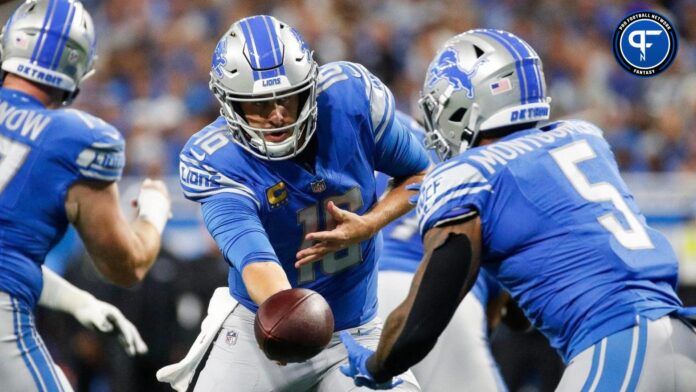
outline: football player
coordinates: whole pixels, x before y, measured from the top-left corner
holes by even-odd
[[[64,109],[77,95],[80,83],[93,73],[95,37],[91,18],[80,2],[71,0],[30,0],[19,6],[4,26],[0,40],[2,68],[2,86],[0,93],[0,375],[3,391],[56,391],[70,388],[59,381],[59,373],[36,330],[32,313],[39,299],[47,306],[70,311],[65,305],[76,306],[81,297],[42,273],[41,266],[48,251],[63,235],[69,223],[74,225],[99,271],[109,280],[120,285],[129,286],[141,280],[154,261],[160,246],[160,236],[169,215],[169,196],[162,182],[146,180],[138,197],[139,215],[133,222],[127,222],[119,205],[117,185],[124,165],[124,141],[117,130],[100,119],[78,110]],[[47,285],[45,296],[42,292],[45,276]]]
[[[462,301],[447,328],[432,351],[412,369],[423,391],[445,391],[457,385],[466,386],[466,390],[477,391],[503,391],[507,390],[490,351],[488,336],[488,331],[499,318],[487,318],[487,311],[499,313],[500,309],[502,291],[498,283],[482,270],[471,291]],[[423,257],[423,247],[419,236],[416,212],[411,211],[387,225],[382,231],[383,237],[383,250],[378,262],[378,314],[383,320],[405,299],[417,268]],[[396,118],[414,134],[418,140],[423,140],[425,136],[423,128],[412,118],[397,110]],[[380,172],[377,176],[378,195],[388,188],[389,178]],[[435,163],[439,160],[434,153],[430,156]],[[462,368],[461,363],[466,363],[470,365]]]
[[[593,390],[610,391],[687,391],[696,386],[696,333],[686,318],[695,311],[684,307],[675,292],[677,281],[677,260],[665,236],[648,226],[620,175],[614,157],[599,128],[584,121],[557,121],[539,127],[539,122],[549,119],[549,107],[541,61],[533,49],[516,35],[497,30],[472,30],[448,40],[430,65],[423,89],[421,103],[431,144],[445,161],[429,172],[420,189],[417,211],[420,230],[424,240],[425,256],[406,300],[388,318],[376,353],[357,344],[349,335],[342,336],[349,350],[350,364],[342,369],[360,385],[389,389],[396,375],[422,359],[430,351],[466,293],[470,290],[481,267],[492,274],[511,294],[537,329],[543,332],[568,365],[557,390],[564,391]]]
[[[382,327],[376,319],[376,260],[379,251],[374,236],[384,225],[409,210],[407,184],[420,182],[429,164],[427,153],[416,139],[394,117],[394,100],[389,89],[360,65],[341,61],[318,66],[305,42],[294,28],[270,16],[252,16],[235,22],[218,43],[213,56],[210,87],[222,106],[220,117],[190,139],[180,155],[181,184],[187,198],[199,202],[205,223],[229,265],[229,292],[238,304],[226,319],[205,360],[201,361],[189,388],[196,391],[223,390],[246,391],[349,391],[356,387],[339,373],[339,364],[347,358],[337,334],[324,351],[308,361],[280,366],[266,358],[255,342],[253,327],[255,311],[270,295],[292,287],[310,288],[325,297],[334,314],[336,331],[346,330],[366,345],[374,347]],[[375,187],[375,169],[397,179],[397,185],[378,202]],[[399,389],[418,390],[417,383],[408,374]]]

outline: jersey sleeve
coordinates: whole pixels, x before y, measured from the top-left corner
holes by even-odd
[[[404,114],[397,112],[381,139],[376,143],[375,169],[394,177],[408,176],[426,169],[430,164],[429,156],[423,146],[422,139],[424,133],[420,130],[420,126],[411,118]]]
[[[393,96],[391,92],[377,77],[372,74],[363,66],[356,63],[342,61],[329,64],[322,67],[319,72],[319,90],[325,90],[334,84],[340,82],[348,80],[349,90],[361,90],[360,94],[365,100],[359,99],[353,103],[363,109],[366,102],[369,112],[367,116],[370,122],[373,135],[375,142],[379,142],[384,136],[385,132],[392,123],[394,118],[395,108],[395,104]]]
[[[121,134],[111,125],[98,118],[77,110],[70,110],[77,117],[69,126],[73,129],[87,129],[82,133],[85,137],[80,137],[77,157],[74,163],[77,169],[79,178],[94,181],[114,182],[120,180],[125,164],[125,142]]]
[[[222,194],[234,195],[250,200],[258,209],[261,204],[258,198],[252,189],[241,182],[222,174],[205,160],[205,154],[199,154],[195,151],[187,146],[182,151],[179,157],[180,184],[186,198],[193,201],[204,203],[210,197]]]
[[[280,263],[258,216],[258,207],[248,198],[234,193],[223,193],[208,198],[202,204],[202,213],[205,224],[225,258],[233,267],[240,271],[248,264],[256,262],[273,262]]]
[[[453,160],[439,165],[426,176],[420,188],[417,209],[419,228],[422,236],[431,228],[473,215],[482,210],[486,202],[493,191],[489,181],[480,170],[466,160]]]
[[[392,94],[388,87],[361,65],[353,63],[345,63],[361,75],[361,79],[364,85],[369,107],[369,116],[375,144],[374,157],[375,169],[392,177],[402,177],[411,175],[426,169],[429,164],[428,156],[420,142],[410,128],[418,125],[410,117],[395,110],[395,102]]]

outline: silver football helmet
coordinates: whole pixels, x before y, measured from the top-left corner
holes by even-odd
[[[32,81],[66,91],[64,104],[68,104],[76,97],[80,84],[94,72],[96,38],[91,17],[80,2],[76,0],[26,0],[12,15],[3,28],[0,37],[0,57],[2,71],[18,75]]]
[[[221,114],[226,120],[235,142],[257,157],[269,160],[281,160],[296,156],[307,146],[316,128],[317,106],[317,79],[318,67],[306,43],[295,29],[271,16],[260,15],[242,19],[234,23],[217,44],[212,61],[210,88],[222,106]],[[244,102],[272,101],[297,95],[299,102],[296,122],[276,128],[266,129],[251,126],[246,120],[240,104]],[[264,137],[264,133],[288,132],[292,134],[281,142],[269,142]]]
[[[537,54],[527,43],[511,33],[498,30],[479,29],[465,32],[448,40],[439,51],[429,67],[419,103],[424,115],[424,123],[427,134],[426,146],[437,151],[441,159],[445,160],[477,144],[482,136],[495,135],[504,130],[549,119],[550,98],[546,97],[546,89],[541,60]]]

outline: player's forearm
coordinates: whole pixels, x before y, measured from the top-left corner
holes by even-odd
[[[478,273],[478,255],[474,256],[474,248],[467,235],[436,229],[426,235],[426,254],[415,276],[409,293],[405,301],[387,318],[377,351],[367,362],[369,370],[377,382],[384,382],[403,372],[423,359],[436,343],[437,339],[452,318],[460,302],[473,285]]]
[[[43,286],[39,301],[39,305],[52,309],[68,313],[73,314],[79,309],[95,299],[91,294],[76,287],[46,267],[42,265]]]
[[[112,283],[125,287],[129,287],[143,280],[145,276],[156,260],[160,247],[161,241],[159,231],[149,222],[141,219],[137,219],[128,225],[120,236],[115,237],[108,251],[104,245],[99,247],[104,251],[98,252],[91,252],[95,264],[101,273]]]
[[[257,305],[261,305],[265,300],[277,292],[291,288],[288,278],[281,266],[278,263],[269,261],[270,262],[256,262],[246,265],[242,272],[242,276],[245,286],[250,297]]]
[[[158,254],[161,247],[161,235],[159,230],[150,222],[139,218],[131,223],[131,227],[135,235],[135,239],[133,245],[133,257],[131,261],[131,268],[135,276],[137,282],[141,281],[152,266],[156,260]]]
[[[389,223],[401,216],[409,212],[414,206],[409,202],[409,198],[416,193],[405,188],[409,185],[421,183],[426,172],[425,170],[412,176],[405,178],[397,179],[397,184],[386,193],[376,204],[370,211],[363,216],[372,228],[374,233],[376,233]]]

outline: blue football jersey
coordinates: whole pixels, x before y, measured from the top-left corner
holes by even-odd
[[[117,130],[100,119],[77,110],[69,109],[51,110],[46,108],[36,99],[18,91],[0,88],[0,291],[7,292],[32,307],[37,303],[43,286],[41,266],[47,253],[62,237],[68,225],[64,204],[68,189],[75,181],[83,180],[113,182],[120,178],[124,164],[124,140]]]
[[[423,257],[424,249],[418,230],[418,219],[415,209],[393,221],[382,229],[383,241],[383,248],[378,264],[379,271],[399,271],[411,273],[415,273]],[[487,304],[490,299],[500,294],[500,286],[489,274],[482,270],[471,291],[482,304]],[[413,118],[398,110],[394,117],[422,143],[425,137],[425,131]],[[387,188],[390,177],[382,173],[377,173],[377,195],[383,194]],[[432,162],[438,162],[436,154],[431,150],[430,157]]]
[[[392,176],[405,176],[414,174],[428,167],[427,154],[417,140],[394,119],[394,101],[388,89],[360,65],[342,62],[324,65],[320,69],[317,124],[315,135],[317,145],[314,172],[308,171],[294,160],[270,161],[257,158],[233,142],[224,119],[220,118],[191,138],[180,154],[181,185],[187,198],[201,203],[204,220],[230,267],[228,280],[231,295],[251,311],[258,308],[250,298],[240,273],[247,263],[261,261],[276,261],[282,266],[292,286],[312,289],[324,295],[334,314],[336,330],[357,326],[373,318],[376,312],[376,262],[379,251],[379,237],[372,238],[298,269],[294,267],[297,251],[313,244],[303,239],[307,233],[330,229],[334,224],[326,210],[329,201],[359,214],[367,212],[377,201],[374,171],[383,171]]]
[[[653,320],[680,309],[682,305],[675,292],[677,280],[677,259],[665,237],[647,225],[626,185],[621,178],[611,150],[598,128],[584,121],[561,121],[544,127],[514,133],[493,144],[471,149],[438,166],[428,175],[421,188],[417,209],[421,234],[435,226],[478,212],[482,223],[482,266],[494,276],[512,296],[537,328],[544,333],[566,361],[606,336],[634,325],[638,314]]]

